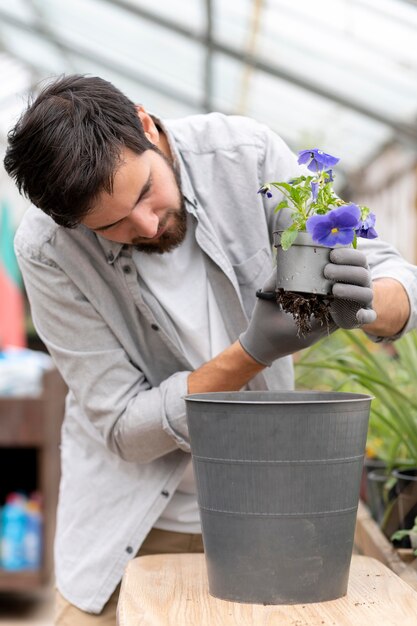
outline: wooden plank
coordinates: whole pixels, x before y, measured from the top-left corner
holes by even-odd
[[[406,563],[401,557],[390,541],[385,536],[376,522],[372,518],[366,505],[360,502],[358,508],[357,521],[355,531],[354,544],[360,553],[377,559],[392,570],[396,574],[410,585],[413,589],[417,590],[417,558],[410,563]]]
[[[43,444],[39,456],[39,475],[40,489],[43,496],[43,516],[44,520],[43,531],[43,560],[42,575],[45,582],[49,580],[53,572],[53,546],[56,524],[56,514],[60,473],[60,451],[59,447],[61,436],[61,429],[65,408],[65,402],[67,387],[56,369],[44,375],[44,412]]]
[[[398,548],[397,551],[398,555],[403,562],[407,564],[412,563],[416,560],[416,556],[414,554],[414,550],[410,548],[408,549],[402,548]]]
[[[0,446],[18,447],[20,446],[35,447],[43,444],[43,404],[41,398],[0,398]]]
[[[23,571],[11,572],[0,569],[0,592],[6,592],[25,591],[38,588],[42,583],[42,574],[41,570],[31,571]]]
[[[347,596],[336,600],[311,604],[269,606],[235,603],[214,598],[209,595],[204,554],[167,554],[140,557],[132,560],[128,565],[123,579],[118,608],[119,626],[158,626],[176,624],[183,626],[256,626],[294,625],[299,626],[376,626],[415,626],[417,613],[417,594],[387,567],[370,557],[353,556]]]

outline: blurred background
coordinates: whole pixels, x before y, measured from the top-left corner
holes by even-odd
[[[99,0],[0,0],[0,152],[4,149],[5,134],[25,104],[27,91],[49,76],[76,72],[100,75],[112,81],[130,97],[162,117],[175,117],[208,111],[247,115],[266,123],[281,135],[294,150],[309,147],[320,147],[340,157],[338,190],[369,204],[377,211],[379,233],[393,243],[411,260],[416,261],[415,173],[417,138],[417,1],[411,0],[255,0]],[[12,199],[16,217],[22,205],[1,174],[0,196]]]
[[[16,122],[29,97],[46,79],[66,73],[96,74],[110,80],[133,100],[164,119],[211,111],[250,116],[271,126],[295,151],[315,146],[340,157],[335,187],[342,198],[369,205],[376,213],[378,235],[395,245],[407,260],[417,263],[417,0],[263,0],[97,0],[0,0],[0,156],[3,160],[8,130]],[[54,510],[54,497],[59,470],[46,449],[55,448],[57,433],[48,439],[29,432],[25,419],[34,421],[33,410],[41,421],[52,407],[61,412],[60,398],[48,390],[46,378],[51,364],[38,354],[44,349],[34,332],[12,248],[13,233],[29,203],[20,197],[1,167],[0,172],[0,346],[4,370],[0,370],[0,467],[9,477],[24,474],[27,478],[0,483],[0,505],[7,505],[7,497],[18,491],[32,510],[42,500],[42,511]],[[0,570],[0,587],[4,592],[40,589],[49,576],[49,545],[44,528],[37,567]],[[43,624],[43,611],[17,615],[2,594],[0,607],[6,608],[6,620],[30,619]],[[24,354],[10,356],[11,345],[31,349]],[[10,417],[17,412],[22,417],[19,429]],[[48,474],[56,478],[49,484],[44,476]]]

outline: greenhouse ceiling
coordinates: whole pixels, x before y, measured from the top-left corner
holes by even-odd
[[[318,146],[342,157],[347,173],[365,165],[389,142],[395,139],[414,151],[417,145],[417,1],[405,0],[195,0],[0,0],[0,131],[3,136],[24,105],[27,91],[46,78],[66,73],[97,74],[112,81],[134,100],[162,117],[173,117],[214,110],[251,116],[271,126],[295,149]]]

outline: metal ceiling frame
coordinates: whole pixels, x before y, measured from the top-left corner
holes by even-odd
[[[409,4],[415,7],[417,7],[417,0],[399,0],[402,2],[406,4]]]
[[[32,13],[37,26],[42,33],[43,33],[43,37],[47,39],[53,35],[53,30],[50,26],[44,12],[37,1],[38,0],[24,0],[24,2],[29,8]],[[61,46],[59,40],[53,43],[63,58],[64,61],[71,69],[72,65],[72,61],[66,50]]]
[[[16,28],[40,36],[59,48],[60,52],[66,52],[89,60],[132,80],[140,82],[149,88],[189,106],[208,111],[212,110],[213,78],[213,59],[214,53],[222,54],[231,59],[242,62],[242,60],[251,68],[290,83],[371,119],[381,123],[394,131],[396,139],[416,149],[417,139],[417,124],[401,123],[357,102],[322,87],[305,77],[301,78],[281,67],[268,63],[249,51],[244,55],[241,50],[215,40],[213,36],[213,11],[212,0],[201,0],[205,3],[206,25],[204,32],[198,32],[167,18],[156,14],[141,7],[135,6],[125,0],[101,0],[131,13],[160,27],[174,32],[204,46],[206,50],[204,73],[204,95],[202,102],[146,76],[107,59],[99,55],[75,46],[52,34],[50,24],[47,32],[36,24],[28,24],[0,9],[0,20]]]
[[[214,76],[213,73],[213,5],[212,0],[202,0],[205,4],[206,21],[205,42],[206,51],[204,71],[204,100],[203,107],[206,112],[212,111],[213,83]]]
[[[200,109],[204,109],[204,102],[193,98],[161,83],[152,79],[136,70],[132,70],[121,64],[109,60],[104,57],[93,53],[89,50],[85,50],[79,45],[75,46],[64,42],[62,38],[58,38],[50,33],[45,38],[43,31],[35,26],[27,24],[7,14],[0,10],[0,19],[19,30],[33,34],[45,39],[51,44],[66,52],[100,65],[105,68],[130,80],[135,81],[167,97],[178,101],[185,105]],[[12,52],[14,56],[36,71],[40,67],[33,62],[28,62],[25,56]]]

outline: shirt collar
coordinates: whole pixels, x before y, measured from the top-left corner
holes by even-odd
[[[101,237],[98,233],[94,233],[105,254],[108,263],[112,265],[119,255],[125,244],[114,242]]]
[[[186,206],[189,211],[194,214],[194,210],[197,206],[197,202],[194,191],[188,173],[186,169],[181,155],[176,144],[175,139],[168,126],[156,116],[152,114],[151,116],[157,126],[162,129],[166,136],[171,153],[173,157],[173,164],[175,169],[179,171],[181,183],[181,191],[183,196],[190,206],[192,207]]]
[[[191,182],[183,161],[172,134],[165,124],[156,116],[151,113],[151,116],[157,126],[165,133],[171,153],[173,157],[173,166],[179,171],[181,183],[181,191],[184,198],[186,200],[185,205],[187,211],[193,215],[196,215],[197,202]],[[108,263],[113,264],[119,255],[125,244],[113,242],[104,238],[97,233],[95,235],[104,252]]]

